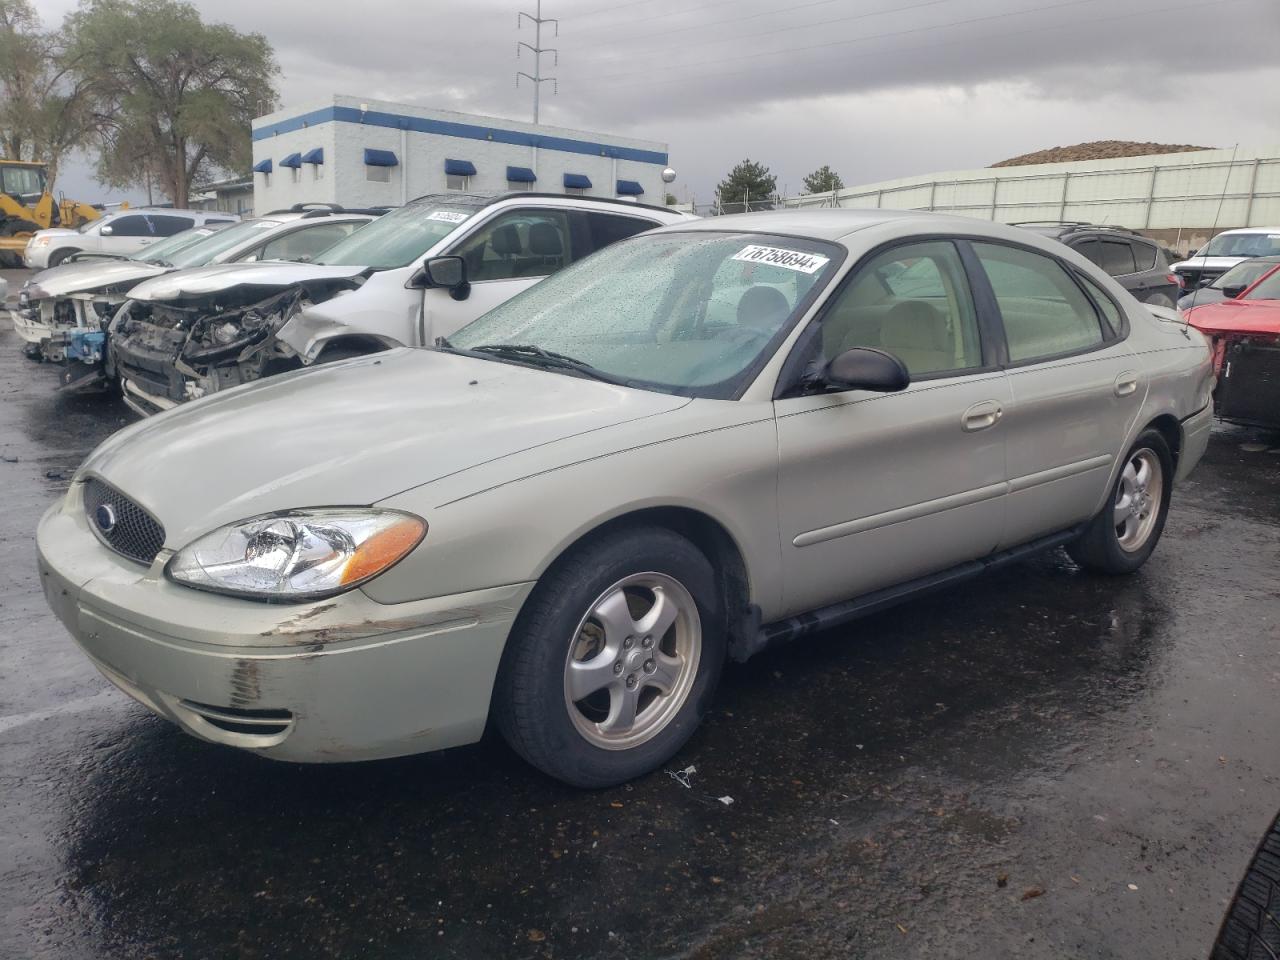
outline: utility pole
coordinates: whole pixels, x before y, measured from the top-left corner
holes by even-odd
[[[519,60],[522,47],[530,50],[535,59],[532,75],[522,71],[516,72],[516,85],[518,90],[520,77],[525,77],[533,83],[533,124],[539,124],[539,109],[540,89],[542,82],[553,82],[553,92],[558,92],[558,84],[555,77],[543,77],[541,73],[541,54],[549,52],[554,55],[554,64],[558,67],[558,50],[554,48],[542,48],[541,43],[541,31],[543,24],[555,24],[555,36],[558,36],[558,20],[554,18],[541,18],[541,0],[537,0],[535,14],[519,11],[517,21],[517,30],[521,28],[526,18],[533,23],[535,30],[535,41],[532,45],[520,40],[517,44],[517,59]]]

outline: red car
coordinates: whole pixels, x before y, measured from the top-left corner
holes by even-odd
[[[1236,298],[1193,308],[1185,314],[1188,321],[1210,339],[1218,382],[1215,394],[1215,407],[1218,417],[1232,422],[1280,429],[1280,269],[1279,265],[1257,280]]]

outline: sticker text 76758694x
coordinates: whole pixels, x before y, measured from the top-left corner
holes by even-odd
[[[829,258],[822,255],[762,245],[749,245],[733,256],[733,260],[755,263],[767,264],[807,274],[814,274],[829,262]]]

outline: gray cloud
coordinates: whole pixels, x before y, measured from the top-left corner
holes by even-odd
[[[1028,150],[1091,139],[1260,144],[1279,139],[1271,119],[1280,113],[1280,67],[1272,66],[1280,35],[1280,5],[1273,0],[1166,0],[879,0],[873,5],[851,0],[632,0],[544,0],[544,15],[560,17],[560,36],[543,40],[560,51],[558,96],[544,98],[544,122],[666,140],[681,176],[676,189],[706,197],[729,166],[746,155],[765,161],[793,190],[813,167],[830,162],[848,183],[985,164]],[[530,90],[516,87],[516,42],[533,38],[529,27],[516,34],[517,0],[469,0],[468,4],[367,0],[357,7],[325,1],[196,0],[206,17],[267,35],[282,65],[281,95],[285,107],[339,92],[522,119],[529,115]],[[38,3],[47,21],[56,22],[70,5],[66,0]]]

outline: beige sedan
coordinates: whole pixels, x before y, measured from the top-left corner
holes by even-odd
[[[1203,455],[1212,418],[1210,354],[1200,333],[1143,307],[1099,269],[1060,245],[1005,226],[925,214],[825,210],[725,217],[664,228],[623,241],[561,272],[428,349],[393,350],[220,393],[120,431],[85,460],[65,500],[46,513],[38,532],[41,575],[50,604],[103,673],[128,694],[198,737],[291,761],[349,761],[407,754],[475,742],[491,717],[518,753],[549,774],[582,787],[614,784],[661,766],[687,742],[711,700],[724,662],[1059,545],[1084,567],[1110,575],[1137,571],[1158,543],[1175,484]],[[439,256],[423,264],[425,283],[452,291],[467,284],[463,260]]]

